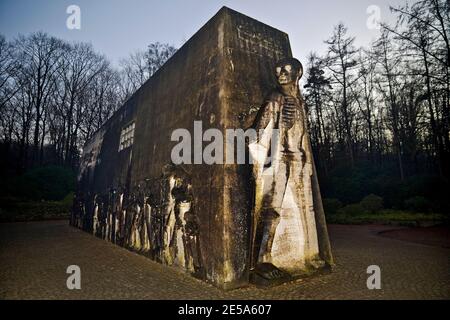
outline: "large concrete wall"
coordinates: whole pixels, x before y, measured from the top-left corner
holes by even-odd
[[[180,257],[168,257],[180,248],[171,248],[162,253],[156,250],[155,242],[164,247],[164,232],[152,230],[156,225],[163,227],[170,212],[164,207],[176,200],[169,194],[165,193],[172,174],[183,184],[189,185],[189,199],[198,229],[198,235],[189,234],[193,241],[185,245],[184,250],[195,243],[196,252],[191,260],[198,258],[201,268],[185,267],[193,263],[178,265],[198,277],[225,288],[237,287],[248,283],[250,229],[252,197],[251,171],[247,165],[216,164],[212,165],[196,164],[171,167],[171,150],[177,142],[171,142],[171,134],[175,129],[186,128],[193,134],[194,121],[202,121],[203,129],[216,128],[224,132],[228,128],[249,128],[265,95],[276,85],[272,70],[277,60],[291,55],[288,37],[285,33],[224,7],[168,60],[160,70],[156,72],[94,136],[84,147],[83,162],[80,170],[79,185],[72,220],[73,224],[106,239],[142,253],[160,262],[177,265]],[[135,122],[134,145],[119,152],[120,131],[131,121]],[[188,239],[184,233],[180,239]]]
[[[287,34],[234,11],[228,11],[224,18],[223,27],[220,31],[223,36],[223,52],[224,76],[220,94],[221,102],[220,109],[223,115],[224,127],[228,129],[242,128],[244,130],[252,126],[257,112],[265,97],[276,85],[274,74],[275,63],[282,58],[291,56],[291,51]],[[253,202],[253,189],[250,165],[226,164],[224,168],[224,188],[223,197],[224,209],[223,213],[224,225],[224,249],[225,271],[229,281],[241,274],[248,276],[250,239],[251,213]]]

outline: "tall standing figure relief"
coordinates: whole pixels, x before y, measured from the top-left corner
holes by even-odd
[[[275,71],[278,87],[269,94],[259,111],[255,124],[258,135],[256,140],[248,145],[253,164],[253,175],[255,182],[255,206],[253,212],[251,254],[251,267],[255,278],[271,281],[310,272],[324,266],[325,262],[319,253],[320,250],[316,222],[315,201],[322,208],[307,127],[305,106],[300,92],[298,83],[303,73],[302,65],[296,58],[286,58],[276,64]]]

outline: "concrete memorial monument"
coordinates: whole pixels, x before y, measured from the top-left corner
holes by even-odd
[[[247,285],[251,281],[260,284],[272,284],[322,269],[333,263],[306,123],[306,113],[298,85],[302,72],[301,64],[292,57],[288,37],[285,33],[224,7],[169,59],[102,127],[84,146],[71,224],[102,238],[140,253],[162,263],[179,267],[194,276],[226,289]],[[245,150],[245,162],[227,161],[204,162],[202,156],[213,142],[227,150],[235,150],[236,138],[217,139],[229,129],[245,131],[252,128],[261,134],[249,140]],[[174,163],[173,154],[177,141],[173,133],[181,129],[192,136],[193,158],[183,155],[184,163]],[[231,154],[234,161],[240,157],[239,151]],[[202,132],[196,130],[200,124]]]

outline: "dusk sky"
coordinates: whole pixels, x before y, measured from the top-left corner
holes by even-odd
[[[9,41],[20,33],[25,34],[36,31],[44,31],[59,38],[92,43],[96,50],[104,54],[116,65],[121,58],[138,49],[143,49],[150,43],[158,41],[168,43],[178,48],[187,40],[224,5],[283,31],[289,34],[294,56],[304,61],[310,51],[324,52],[326,45],[322,42],[331,35],[334,25],[341,21],[347,25],[350,35],[356,36],[356,45],[366,45],[378,35],[378,30],[368,28],[366,23],[370,16],[367,12],[368,7],[376,5],[380,10],[381,21],[396,22],[389,10],[389,6],[403,4],[404,0],[320,0],[311,1],[287,0],[279,1],[245,0],[225,1],[175,0],[163,1],[141,0],[89,0],[0,0],[0,31]],[[81,10],[81,30],[69,30],[66,26],[66,20],[69,15],[66,10],[69,5],[78,5]]]

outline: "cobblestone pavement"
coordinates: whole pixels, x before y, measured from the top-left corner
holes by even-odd
[[[424,245],[381,237],[376,233],[393,228],[385,226],[349,226],[333,225],[329,227],[336,264],[332,273],[299,280],[268,289],[259,289],[252,286],[226,292],[188,276],[170,267],[164,266],[69,226],[65,221],[0,224],[0,299],[101,299],[105,298],[128,299],[431,299],[450,299],[450,249]],[[67,290],[66,285],[66,267],[72,263],[81,267],[82,290]],[[366,268],[373,263],[381,267],[382,290],[368,290],[366,286]]]

